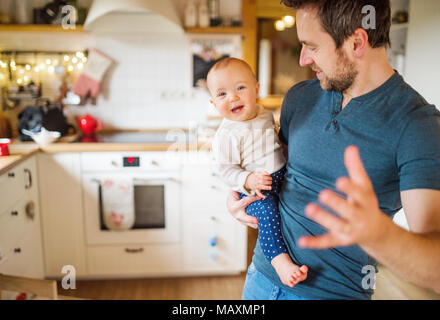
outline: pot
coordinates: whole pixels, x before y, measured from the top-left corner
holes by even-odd
[[[10,155],[9,151],[8,146],[11,142],[11,140],[9,139],[0,139],[0,156],[8,156]]]

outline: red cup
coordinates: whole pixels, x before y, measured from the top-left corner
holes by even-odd
[[[8,156],[10,155],[9,151],[8,146],[11,142],[11,140],[9,139],[0,139],[0,156]]]

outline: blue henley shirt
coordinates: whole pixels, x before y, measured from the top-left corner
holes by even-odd
[[[275,284],[297,295],[311,299],[370,299],[374,290],[362,287],[362,279],[367,275],[361,271],[364,266],[371,265],[377,270],[377,263],[358,246],[341,247],[322,250],[303,249],[297,246],[297,240],[303,235],[321,235],[328,231],[305,215],[304,208],[310,202],[319,203],[317,199],[319,192],[326,188],[335,189],[334,184],[337,178],[348,175],[343,160],[344,151],[350,145],[356,145],[379,200],[380,209],[391,218],[401,209],[400,191],[419,188],[440,190],[440,113],[434,106],[429,104],[396,73],[382,85],[365,95],[353,99],[341,111],[342,93],[322,90],[318,79],[303,82],[291,88],[284,98],[281,114],[280,140],[288,146],[289,156],[286,175],[280,196],[280,210],[283,236],[291,256],[296,264],[309,266],[308,278],[292,288],[283,285],[270,263],[266,260],[258,242],[254,251],[253,262],[256,268]]]

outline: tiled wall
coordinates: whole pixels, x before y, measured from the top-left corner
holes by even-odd
[[[89,113],[94,116],[102,119],[106,126],[130,129],[180,127],[186,128],[191,124],[204,122],[208,115],[217,115],[216,111],[209,103],[209,97],[206,91],[192,88],[192,59],[189,47],[190,38],[187,34],[177,35],[140,34],[98,35],[75,33],[58,34],[54,33],[37,33],[28,32],[11,34],[5,33],[0,33],[0,50],[83,50],[87,48],[97,48],[115,60],[115,63],[108,72],[102,85],[102,94],[98,97],[97,105],[73,106],[66,108],[65,112],[72,121],[74,116]],[[53,96],[57,93],[61,80],[54,75],[50,83],[43,87],[45,95]],[[181,10],[182,0],[176,0],[177,8]],[[240,36],[226,36],[233,37],[239,43]],[[13,112],[18,113],[19,109]]]

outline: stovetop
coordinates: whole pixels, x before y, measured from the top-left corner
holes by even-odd
[[[92,136],[84,136],[79,138],[78,142],[85,142],[89,143],[93,142],[100,143],[193,143],[197,139],[193,133],[186,132],[179,130],[171,130],[169,131],[106,131],[98,132]]]

